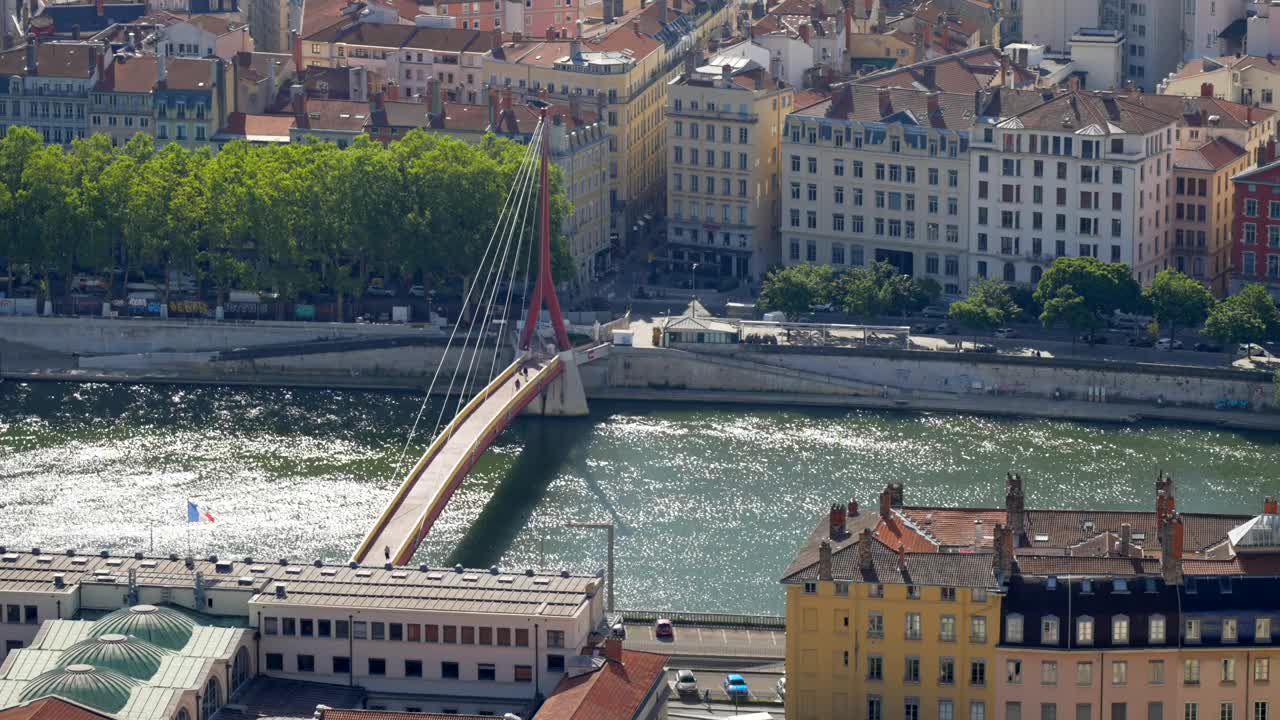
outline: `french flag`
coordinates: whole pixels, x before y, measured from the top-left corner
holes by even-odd
[[[215,522],[214,516],[206,510],[204,510],[191,501],[187,501],[187,519],[189,523],[197,523],[206,522],[211,523]]]

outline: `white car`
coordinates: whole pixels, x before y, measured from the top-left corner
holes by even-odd
[[[688,670],[678,670],[675,672],[676,678],[675,685],[675,689],[678,695],[695,695],[699,692],[696,679],[692,672]]]
[[[778,697],[785,700],[786,690],[786,677],[784,676],[777,681],[775,688]]]
[[[1161,350],[1182,349],[1183,343],[1178,340],[1172,340],[1168,338],[1162,338],[1155,343],[1155,348]]]
[[[408,292],[409,296],[414,297],[418,297],[420,298],[425,297],[425,289],[423,285],[414,285],[410,287]]]

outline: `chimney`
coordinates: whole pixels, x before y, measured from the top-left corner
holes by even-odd
[[[1269,496],[1264,499],[1264,504],[1263,513],[1271,515],[1280,514],[1280,504],[1278,504],[1277,499],[1273,496]]]
[[[878,89],[879,114],[880,118],[885,118],[893,113],[892,105],[891,92],[890,88],[883,87]]]
[[[34,76],[38,74],[38,42],[34,34],[29,34],[27,37],[25,60],[25,71],[28,76]]]
[[[832,549],[830,539],[823,539],[820,544],[819,550],[818,577],[819,581],[830,581],[833,579],[832,572]]]
[[[305,90],[302,85],[295,83],[290,88],[291,103],[294,113],[299,116],[305,116],[307,112],[307,98]]]
[[[1015,546],[1020,546],[1023,539],[1026,535],[1025,499],[1022,480],[1021,476],[1013,473],[1008,473],[1006,485],[1006,521],[1013,535]]]
[[[904,543],[899,543],[896,549],[897,561],[898,567],[900,571],[906,571],[906,555]]]
[[[295,73],[298,78],[302,78],[305,70],[303,59],[301,39],[297,30],[291,30],[290,36],[293,58],[295,65]]]
[[[732,86],[733,80],[733,66],[730,64],[726,64],[722,66],[722,80],[725,86],[728,87]]]
[[[385,110],[384,93],[382,92],[377,92],[373,94],[372,103],[375,110]]]
[[[400,99],[400,93],[398,83],[392,82],[385,85],[386,99],[392,101],[396,101]]]
[[[890,516],[893,505],[893,496],[892,485],[887,485],[880,495],[879,502],[879,510],[881,517],[886,518]]]
[[[1205,82],[1207,83],[1201,83],[1200,90],[1200,95],[1203,97],[1214,97],[1214,84]]]
[[[512,95],[511,90],[507,89],[502,92],[501,102],[502,102],[501,108],[504,113],[512,109]]]
[[[1161,572],[1164,582],[1169,585],[1180,585],[1183,579],[1182,561],[1184,528],[1181,516],[1174,510],[1160,527],[1159,531],[1161,551]]]
[[[287,597],[286,584],[277,582],[274,586],[274,594],[277,599],[283,599]]]
[[[101,61],[98,54],[99,53],[99,49],[95,43],[88,48],[88,63],[87,67],[90,74],[95,74],[98,70],[98,66]]]
[[[864,528],[859,537],[857,547],[858,565],[860,570],[865,571],[870,571],[874,569],[873,554],[873,543],[875,542],[872,536],[872,532],[870,528]]]
[[[611,637],[606,639],[604,648],[605,652],[605,657],[610,661],[618,663],[622,663],[622,652],[623,644],[621,639]]]
[[[982,519],[976,519],[974,522],[974,548],[981,546],[984,539],[984,525]]]
[[[267,98],[274,98],[276,94],[277,82],[277,70],[280,63],[279,61],[273,61],[268,64],[268,79]]]
[[[939,94],[935,91],[931,91],[926,95],[928,113],[930,118],[940,115],[940,109]]]
[[[847,531],[847,521],[846,509],[844,505],[837,503],[831,505],[829,513],[829,537],[838,540],[843,538]]]
[[[348,71],[348,80],[350,100],[357,102],[363,102],[368,100],[368,73],[367,68],[360,66],[352,66]]]
[[[892,483],[888,485],[891,495],[891,503],[893,507],[902,507],[904,503],[904,487],[902,483]]]
[[[436,119],[438,123],[443,121],[444,115],[441,82],[436,78],[432,78],[430,82],[430,111]]]
[[[105,16],[105,0],[95,0],[96,13],[99,18]]]
[[[163,54],[157,55],[157,83],[163,86],[167,80],[167,56]]]
[[[575,62],[581,60],[582,50],[582,44],[580,40],[575,38],[570,41],[570,59]]]
[[[556,31],[554,26],[548,26],[545,35],[545,39],[548,41],[554,41],[556,38]]]
[[[1002,580],[1008,578],[1013,574],[1014,560],[1014,539],[1012,529],[1005,525],[996,524],[994,528],[993,549],[993,570]]]
[[[491,45],[494,49],[502,47],[503,42],[503,38],[501,29],[495,27],[491,33]]]
[[[858,515],[859,507],[858,503],[855,499],[851,499],[847,505],[847,517],[855,517]]]
[[[927,65],[921,68],[922,78],[922,85],[928,90],[933,91],[937,91],[936,74],[936,67],[933,65]]]
[[[811,36],[811,30],[809,24],[801,24],[798,30],[802,42],[809,45]]]
[[[1176,509],[1176,501],[1174,495],[1174,489],[1172,477],[1162,471],[1158,475],[1156,483],[1157,499],[1156,515],[1158,524],[1162,522],[1165,517],[1173,513]]]
[[[569,97],[569,115],[575,124],[582,124],[581,103],[581,96],[572,93]]]
[[[1132,543],[1132,531],[1131,524],[1127,523],[1122,523],[1120,530],[1119,544],[1118,549],[1118,555],[1122,557],[1129,557],[1131,553]]]
[[[80,26],[77,24],[73,24],[72,29],[72,39],[78,42],[81,38],[80,33]]]

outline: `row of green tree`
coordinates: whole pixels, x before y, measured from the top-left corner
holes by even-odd
[[[950,305],[948,318],[975,332],[994,329],[1032,313],[1046,327],[1063,326],[1088,335],[1104,327],[1117,312],[1152,316],[1159,329],[1174,340],[1178,329],[1202,327],[1204,334],[1226,345],[1280,340],[1280,311],[1264,286],[1253,284],[1220,302],[1199,282],[1173,269],[1160,272],[1146,290],[1139,286],[1127,265],[1086,258],[1057,258],[1029,294],[992,279],[974,279],[965,298]],[[767,277],[759,299],[762,309],[783,311],[792,317],[827,303],[861,319],[915,311],[935,302],[939,296],[937,284],[931,280],[906,277],[884,262],[870,266],[837,273],[830,266],[798,265],[773,270]]]
[[[285,301],[305,292],[332,292],[340,314],[344,297],[360,294],[370,274],[423,279],[429,284],[448,282],[475,274],[526,148],[495,136],[476,144],[416,130],[388,146],[362,138],[343,150],[330,143],[260,145],[234,141],[215,154],[206,149],[191,151],[173,143],[157,149],[151,137],[140,134],[117,148],[102,134],[74,142],[69,149],[45,143],[29,128],[11,128],[0,142],[0,253],[10,270],[21,265],[33,270],[42,296],[51,292],[48,276],[87,272],[114,278],[109,293],[122,293],[124,280],[144,268],[162,269],[167,302],[169,278],[189,271],[215,290],[220,304],[230,289],[273,290]],[[558,173],[554,175],[552,208],[553,263],[558,277],[568,277],[573,268],[558,228],[567,208]]]

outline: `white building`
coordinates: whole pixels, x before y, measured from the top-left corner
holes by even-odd
[[[842,85],[829,101],[796,111],[788,119],[782,150],[782,263],[825,263],[842,270],[885,260],[906,274],[936,279],[948,295],[962,295],[966,285],[967,230],[969,226],[969,135],[974,105],[973,95]]]
[[[13,674],[39,660],[39,671],[64,672],[71,661],[58,655],[69,643],[113,633],[135,634],[161,649],[146,654],[174,672],[146,671],[147,677],[109,678],[114,699],[139,709],[120,715],[138,720],[187,720],[210,717],[250,675],[362,688],[370,704],[386,709],[527,715],[536,695],[549,695],[566,673],[584,664],[606,631],[602,578],[454,568],[297,565],[236,560],[157,558],[9,551],[0,547],[0,638],[7,653],[32,653],[22,664],[6,663],[0,675],[0,710],[33,698],[29,674]],[[78,620],[105,611],[124,617],[108,627]],[[218,682],[210,707],[193,707],[197,697],[211,698],[204,689],[211,677]],[[122,626],[160,622],[160,630],[143,633]],[[135,612],[120,609],[141,604],[162,607]]]
[[[1085,73],[1085,84],[1089,90],[1117,90],[1122,87],[1125,70],[1125,35],[1121,31],[1098,29],[1082,29],[1072,35],[1069,41],[1070,55],[1074,71]]]
[[[1224,45],[1221,35],[1232,23],[1245,20],[1246,0],[1184,0],[1183,11],[1183,50],[1182,59],[1187,61],[1204,56],[1217,56],[1224,53]]]
[[[984,120],[972,136],[970,275],[992,277],[1010,282],[1034,284],[1055,257],[1094,256],[1104,261],[1130,263],[1139,282],[1149,282],[1158,253],[1169,243],[1171,220],[1172,156],[1176,119],[1139,104],[1120,94],[1073,92],[1057,94],[1046,92],[1041,102],[1023,111]]]
[[[195,14],[167,26],[162,32],[162,36],[156,44],[156,54],[174,57],[206,58],[214,56],[229,61],[239,52],[253,52],[255,43],[250,35],[248,24],[217,15]]]
[[[1043,45],[1051,52],[1066,53],[1069,49],[1068,43],[1072,35],[1081,28],[1094,28],[1100,25],[1099,3],[1095,0],[1022,0],[1022,42]]]

